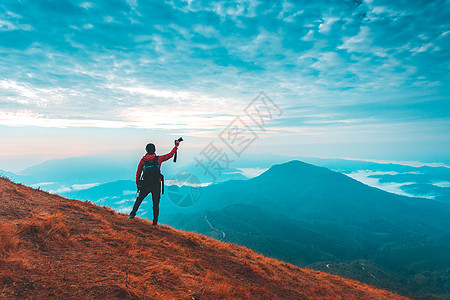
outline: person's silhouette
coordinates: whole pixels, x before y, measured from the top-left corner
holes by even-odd
[[[157,225],[159,213],[159,206],[161,194],[161,178],[160,169],[162,162],[166,161],[173,157],[177,150],[180,142],[175,139],[175,146],[170,153],[164,155],[158,156],[155,153],[156,149],[154,144],[151,143],[147,144],[146,149],[147,153],[142,158],[139,163],[136,174],[136,184],[139,193],[129,217],[130,219],[134,218],[139,207],[145,197],[150,193],[152,193],[153,210],[153,225]]]

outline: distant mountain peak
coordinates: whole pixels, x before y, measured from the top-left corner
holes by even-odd
[[[310,175],[329,174],[336,173],[324,167],[320,167],[301,161],[297,160],[293,160],[288,162],[280,164],[277,164],[268,169],[266,172],[262,173],[259,177],[270,177],[279,178],[280,176],[284,178],[289,174],[294,177],[301,175]]]
[[[298,160],[292,160],[285,163],[279,164],[274,165],[272,168],[276,168],[289,169],[296,168],[310,170],[321,170],[325,172],[330,172],[330,170],[324,167],[321,167],[317,166]]]

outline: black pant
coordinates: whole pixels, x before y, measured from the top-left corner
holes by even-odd
[[[150,193],[152,193],[153,211],[153,224],[156,225],[158,221],[159,211],[159,206],[161,194],[161,186],[160,186],[156,188],[147,188],[143,187],[139,192],[139,194],[135,202],[132,210],[130,214],[131,215],[135,216],[137,211],[138,210],[140,205],[146,196]]]

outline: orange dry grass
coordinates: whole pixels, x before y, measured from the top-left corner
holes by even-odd
[[[24,221],[18,226],[21,230],[21,234],[29,239],[42,246],[46,245],[51,241],[57,241],[60,243],[66,243],[70,234],[69,231],[69,227],[64,223],[62,215],[58,214],[52,215],[43,215],[45,216],[34,215],[33,217],[22,220]]]
[[[4,256],[14,251],[18,248],[19,240],[17,236],[17,233],[16,226],[12,224],[4,222],[0,220],[0,256]]]
[[[175,230],[167,226],[153,227],[148,221],[139,219],[129,220],[126,215],[117,213],[107,208],[100,208],[90,203],[71,200],[13,183],[0,178],[0,299],[15,299],[31,298],[46,299],[50,298],[87,299],[302,299],[401,299],[402,297],[360,283],[324,273],[304,269],[257,254],[246,248],[216,241],[201,235]]]

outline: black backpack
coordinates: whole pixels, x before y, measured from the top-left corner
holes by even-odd
[[[145,187],[151,189],[149,190],[153,190],[159,187],[162,182],[162,194],[164,194],[164,176],[161,174],[160,169],[158,162],[158,156],[155,156],[152,162],[144,160],[144,166],[143,171],[140,182],[140,188]]]

